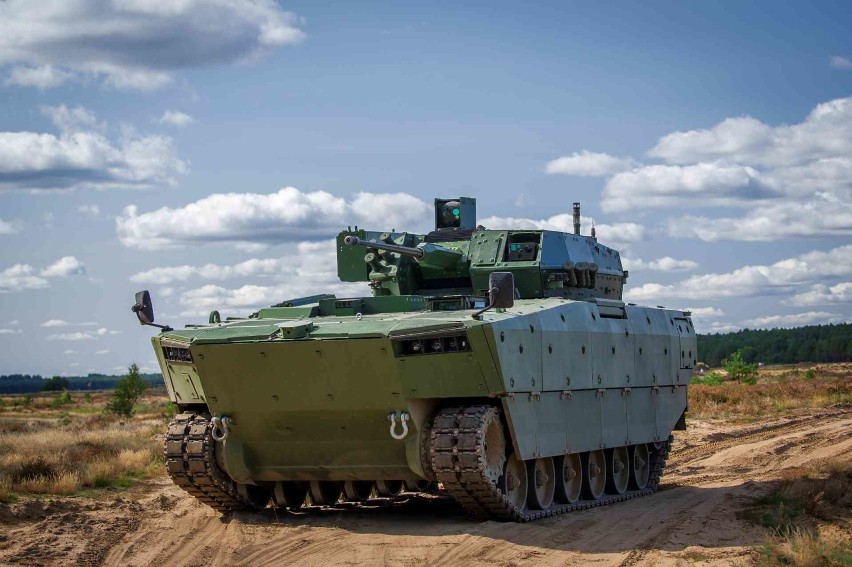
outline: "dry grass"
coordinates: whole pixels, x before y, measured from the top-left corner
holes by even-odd
[[[776,490],[766,496],[756,500],[751,508],[745,512],[744,517],[770,528],[772,534],[758,549],[763,565],[792,565],[804,567],[830,565],[852,565],[852,462],[829,461],[820,463],[812,467],[788,471]]]
[[[23,400],[24,396],[5,396],[0,417],[0,502],[10,500],[21,494],[39,494],[70,495],[86,489],[129,486],[132,482],[161,472],[161,438],[167,401],[161,393],[156,392],[144,400],[137,415],[130,419],[122,419],[102,413],[110,397],[108,393],[94,393],[88,397],[78,393],[72,393],[73,403],[58,407],[49,403],[53,396],[32,396],[29,404],[13,403],[15,399]]]
[[[761,369],[758,384],[750,385],[727,382],[717,385],[692,384],[689,390],[689,415],[693,417],[723,419],[729,421],[752,421],[804,409],[822,408],[843,404],[852,404],[852,365],[832,365],[827,368],[816,367],[811,374],[806,369],[786,368],[782,369],[772,368]]]

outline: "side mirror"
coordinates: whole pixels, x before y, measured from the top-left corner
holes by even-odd
[[[169,331],[174,330],[168,326],[154,324],[154,313],[150,293],[146,290],[136,292],[135,299],[135,304],[130,308],[136,315],[141,325],[153,326],[161,329],[164,331]]]
[[[136,313],[137,317],[142,325],[149,325],[154,323],[154,314],[153,307],[149,291],[147,290],[136,292],[135,299],[135,304],[131,307],[132,311]]]
[[[514,304],[514,297],[515,293],[514,278],[512,272],[492,272],[489,277],[489,296],[490,306],[494,308],[511,308]]]

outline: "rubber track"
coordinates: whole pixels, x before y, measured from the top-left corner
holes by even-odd
[[[487,519],[526,522],[548,517],[610,504],[655,493],[659,485],[660,477],[674,439],[670,436],[660,451],[651,453],[652,469],[646,489],[629,491],[619,495],[606,495],[598,500],[581,500],[573,504],[557,504],[546,510],[522,510],[509,502],[505,494],[491,482],[485,473],[484,436],[484,425],[490,412],[500,412],[497,408],[490,406],[449,407],[440,411],[433,421],[430,443],[430,460],[435,477],[470,514]]]
[[[212,424],[208,415],[189,413],[184,413],[176,416],[170,423],[164,446],[164,453],[168,473],[175,484],[203,503],[223,513],[241,510],[255,510],[254,506],[237,491],[235,483],[221,470],[215,460],[214,445],[211,434]]]

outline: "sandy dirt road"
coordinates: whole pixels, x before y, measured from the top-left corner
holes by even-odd
[[[852,409],[836,408],[749,426],[734,426],[692,421],[687,432],[678,433],[659,492],[652,496],[527,524],[484,522],[469,519],[450,501],[419,498],[368,507],[316,510],[305,513],[236,514],[224,519],[175,487],[163,476],[117,499],[67,498],[25,502],[0,506],[0,563],[13,564],[202,565],[516,565],[528,564],[673,565],[700,562],[714,565],[747,564],[755,557],[751,547],[765,538],[765,532],[738,519],[736,514],[755,496],[769,490],[782,471],[824,458],[852,458]]]

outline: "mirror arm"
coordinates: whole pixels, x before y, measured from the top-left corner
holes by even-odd
[[[476,320],[480,320],[482,313],[483,313],[493,308],[496,301],[491,300],[487,306],[472,314],[471,317]],[[496,297],[499,292],[499,288],[494,287],[489,290],[489,297],[492,298]]]

